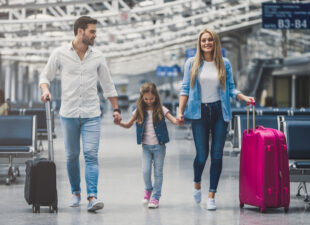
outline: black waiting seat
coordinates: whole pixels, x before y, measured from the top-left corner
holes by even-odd
[[[19,169],[13,165],[13,158],[31,158],[36,151],[36,120],[36,116],[0,116],[0,157],[9,159],[9,163],[8,176],[5,183],[10,184],[19,174]]]
[[[46,113],[46,112],[45,108],[20,108],[22,109],[16,108],[11,108],[9,111],[9,115],[36,115],[37,121],[37,138],[39,141],[39,150],[43,150],[43,147],[42,140],[47,140],[48,135],[47,132]],[[56,138],[54,120],[54,112],[52,109],[51,112],[52,132],[53,138]]]
[[[38,130],[37,128],[38,135],[38,138],[39,140],[44,139],[42,140],[47,140],[47,127],[46,116],[46,112],[45,108],[27,108],[24,113],[26,114],[24,115],[36,115],[37,117]],[[55,131],[54,118],[54,114],[52,109],[51,112],[52,130],[53,138],[56,138]]]
[[[262,108],[258,109],[259,114],[262,115],[291,115],[293,114],[293,109],[291,108]]]
[[[306,116],[306,115],[310,116],[310,108],[303,108],[299,109],[294,109],[293,111],[293,115],[297,115],[295,116],[299,115],[303,115]]]
[[[298,182],[299,184],[297,195],[301,195],[300,194],[301,189],[304,189],[305,195],[305,201],[309,201],[308,199],[308,195],[306,186],[306,182],[310,182],[310,119],[304,120],[293,120],[293,118],[289,118],[291,119],[283,122],[284,133],[286,134],[287,144],[288,153],[290,162],[290,182]]]
[[[297,114],[297,115],[281,116],[279,116],[280,124],[280,129],[283,133],[284,131],[284,122],[287,121],[310,121],[310,115],[303,115]]]

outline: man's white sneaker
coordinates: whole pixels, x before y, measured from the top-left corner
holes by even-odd
[[[81,199],[81,197],[74,194],[73,194],[71,199],[70,206],[71,207],[78,207],[80,203]]]
[[[216,208],[215,199],[213,198],[208,198],[207,203],[207,209],[210,210],[216,210]]]
[[[91,212],[95,212],[95,211],[103,208],[104,207],[104,203],[101,201],[97,199],[95,199],[93,200],[88,203],[87,210]]]
[[[196,203],[200,203],[201,201],[201,189],[196,189],[194,188],[193,192],[193,196]]]

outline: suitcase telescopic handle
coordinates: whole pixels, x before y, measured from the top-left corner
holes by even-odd
[[[247,110],[247,135],[249,132],[249,114],[250,108],[252,105],[253,109],[253,133],[255,130],[255,102],[253,101],[249,102],[251,103],[247,103],[247,107],[248,105]]]
[[[46,110],[46,119],[47,125],[48,143],[48,159],[54,161],[53,141],[52,132],[51,114],[50,105],[50,99],[47,95],[45,106]]]

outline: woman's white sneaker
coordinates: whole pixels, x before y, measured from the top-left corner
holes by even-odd
[[[201,201],[201,189],[195,189],[194,187],[193,193],[193,197],[196,203],[200,203]]]
[[[207,203],[207,209],[210,210],[216,210],[216,208],[215,199],[213,198],[208,198]]]

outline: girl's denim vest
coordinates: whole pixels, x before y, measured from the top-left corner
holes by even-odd
[[[163,119],[157,123],[154,122],[153,124],[155,133],[157,137],[159,144],[161,145],[165,144],[169,142],[169,137],[167,127],[165,121],[165,117],[163,117]],[[143,133],[145,128],[145,122],[147,118],[148,115],[145,111],[144,115],[144,119],[145,118],[141,125],[136,122],[136,128],[137,140],[137,144],[141,144],[142,142]]]

